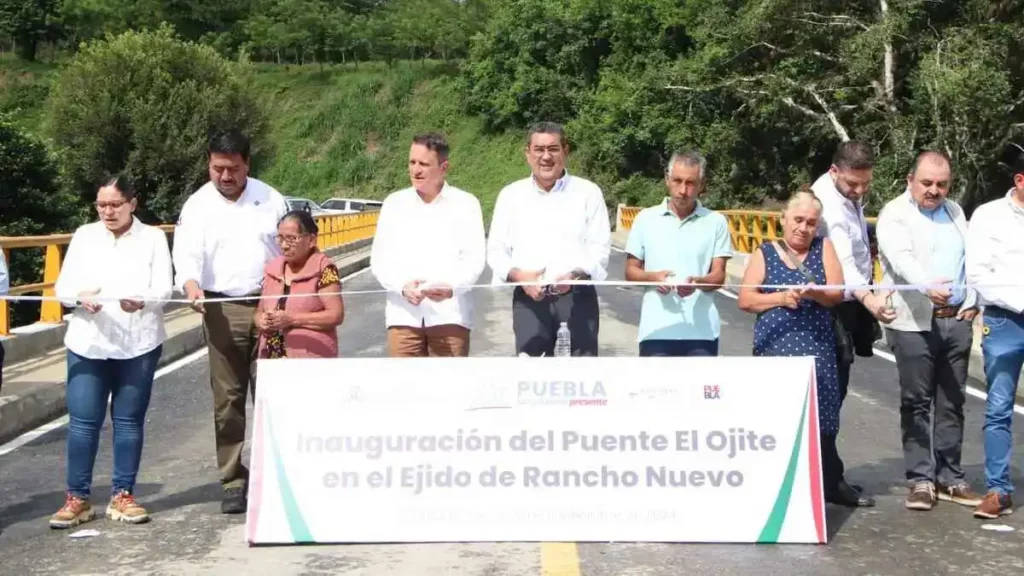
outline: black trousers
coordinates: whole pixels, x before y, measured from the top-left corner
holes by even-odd
[[[526,352],[529,356],[553,356],[557,331],[561,322],[566,322],[571,334],[571,355],[576,356],[598,356],[599,307],[596,289],[592,286],[574,286],[567,294],[548,296],[540,301],[535,301],[520,287],[515,288],[513,294],[513,327],[515,338],[516,355]]]
[[[4,348],[1,341],[0,344],[0,388],[2,388],[3,378],[4,353]]]
[[[877,335],[876,332],[877,322],[867,309],[858,301],[840,303],[834,311],[853,348],[848,354],[850,361],[842,361],[842,353],[837,363],[840,409],[848,393],[851,368],[854,356],[869,357],[873,356],[873,345]],[[837,435],[821,435],[821,448],[824,490],[828,495],[844,478],[845,466],[838,452],[836,443]]]

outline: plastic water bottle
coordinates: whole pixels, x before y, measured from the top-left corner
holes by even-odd
[[[554,353],[556,357],[571,357],[571,335],[566,322],[561,322],[561,323],[556,335],[556,341]]]

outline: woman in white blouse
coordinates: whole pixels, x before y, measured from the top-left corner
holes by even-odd
[[[67,349],[67,384],[66,399],[70,420],[67,436],[67,491],[65,503],[49,520],[52,528],[68,528],[93,519],[96,514],[89,501],[93,467],[109,398],[113,428],[113,463],[112,496],[105,515],[114,520],[140,524],[149,520],[147,512],[134,500],[133,493],[143,448],[143,429],[155,372],[166,335],[163,318],[164,302],[172,293],[172,265],[165,232],[142,223],[133,215],[137,205],[133,188],[123,176],[108,180],[97,192],[96,205],[100,220],[80,227],[72,237],[55,289],[58,299],[74,310],[64,341]]]

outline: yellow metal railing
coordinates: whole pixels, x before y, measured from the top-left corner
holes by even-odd
[[[755,250],[765,241],[772,241],[782,237],[781,220],[781,212],[750,210],[725,210],[719,212],[726,216],[731,234],[733,248],[738,252],[751,253]],[[629,230],[636,215],[642,208],[619,206],[619,229]],[[881,268],[877,255],[873,252],[873,274],[875,282],[880,282],[882,278]],[[873,239],[876,218],[867,218],[869,234]]]
[[[9,264],[11,250],[29,249],[44,250],[44,260],[41,282],[11,286],[10,295],[23,295],[40,293],[45,297],[53,297],[55,284],[59,274],[65,247],[70,243],[72,234],[56,234],[56,235],[22,237],[0,237],[0,247],[3,251],[6,260]],[[318,225],[318,247],[323,250],[374,237],[379,211],[369,211],[363,213],[315,217]],[[55,300],[46,300],[40,303],[39,323],[60,324],[63,320],[63,311],[60,303]],[[11,327],[9,301],[0,300],[0,335],[5,336],[10,334]],[[170,235],[174,230],[174,225],[161,225],[161,229]]]

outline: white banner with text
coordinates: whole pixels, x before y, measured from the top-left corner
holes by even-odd
[[[813,358],[550,358],[472,357],[395,359],[383,358],[263,360],[259,361],[246,534],[249,544],[291,543],[528,541],[747,542],[825,543],[826,539]]]

